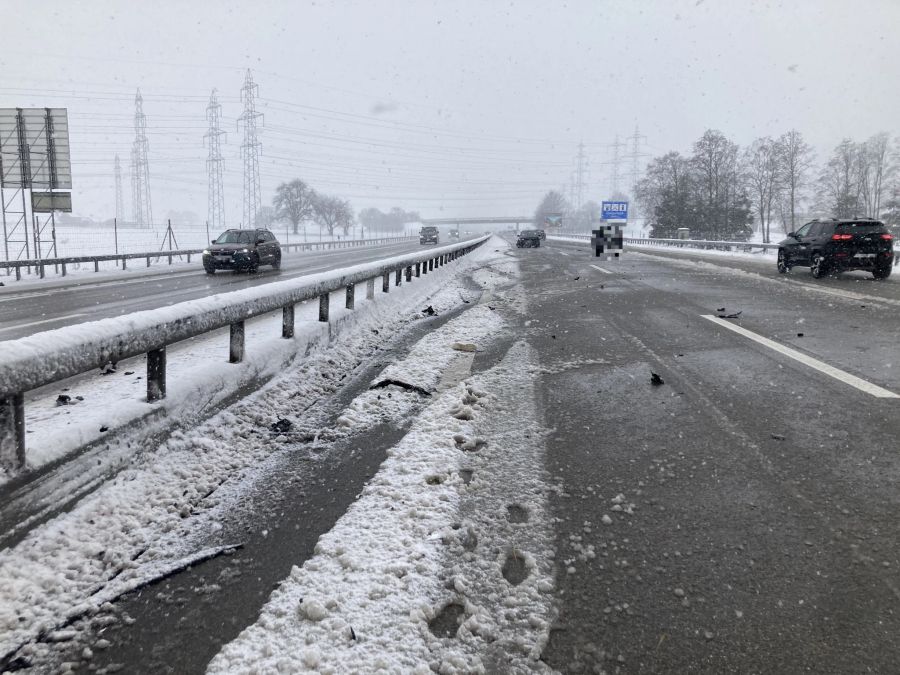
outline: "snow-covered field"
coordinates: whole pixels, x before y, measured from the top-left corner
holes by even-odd
[[[316,671],[489,672],[533,663],[547,637],[551,614],[552,536],[546,513],[546,478],[542,472],[543,432],[537,421],[528,347],[518,343],[496,368],[470,377],[471,349],[482,349],[505,328],[501,317],[482,301],[421,339],[403,360],[388,367],[379,377],[414,383],[432,393],[429,402],[355,504],[320,541],[314,557],[295,569],[274,594],[258,620],[211,663],[212,672]],[[462,274],[468,272],[486,289],[484,298],[523,310],[526,300],[508,289],[516,264],[502,253],[509,246],[496,238],[473,253],[437,272],[337,317],[335,334],[304,314],[295,341],[282,341],[270,318],[257,322],[247,340],[260,355],[239,366],[251,375],[280,373],[259,391],[200,422],[215,397],[200,392],[227,387],[232,378],[204,379],[225,367],[227,337],[215,336],[169,358],[180,374],[170,382],[170,398],[191,409],[197,425],[185,425],[158,446],[146,448],[121,472],[67,512],[32,530],[19,544],[0,552],[0,655],[45,656],[55,641],[78,640],[75,619],[85,616],[104,622],[130,621],[110,605],[121,594],[240,542],[210,545],[209,539],[248,486],[263,478],[277,455],[291,447],[291,435],[277,431],[276,423],[284,420],[322,441],[365,432],[377,421],[400,420],[413,411],[415,393],[391,385],[391,398],[365,391],[339,414],[337,426],[322,428],[331,413],[326,402],[358,365],[376,356],[382,341],[421,317],[426,305],[441,313],[475,299]],[[75,408],[33,405],[34,442],[51,440],[64,419],[89,434],[116,407],[126,411],[141,389],[122,363],[118,372],[83,387],[83,399]]]

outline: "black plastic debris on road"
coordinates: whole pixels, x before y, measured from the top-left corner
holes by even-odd
[[[71,400],[70,396],[64,394],[60,394],[56,400],[56,405],[59,406],[68,405]]]
[[[729,319],[734,319],[739,318],[743,311],[739,311],[734,313],[728,314],[720,314],[716,317],[718,318]]]
[[[389,386],[395,386],[409,391],[413,391],[424,396],[431,396],[431,392],[419,386],[391,378],[380,380],[380,381],[370,386],[370,390],[388,387]]]
[[[655,386],[659,386],[664,384],[664,381],[658,374],[651,372],[651,384]]]
[[[438,313],[434,310],[433,306],[430,305],[421,311],[421,312],[427,316],[433,316],[437,314]]]
[[[292,426],[292,422],[284,418],[280,419],[271,426],[272,431],[278,433],[286,433],[291,430]]]

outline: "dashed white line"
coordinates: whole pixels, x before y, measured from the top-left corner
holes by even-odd
[[[807,366],[878,398],[900,398],[900,395],[871,383],[800,352],[785,346],[713,315],[700,315],[706,319],[797,361]]]
[[[592,264],[591,263],[590,267],[607,274],[613,274],[613,272]]]

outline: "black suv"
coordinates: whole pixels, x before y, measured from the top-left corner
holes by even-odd
[[[420,240],[420,244],[432,243],[437,244],[439,243],[439,231],[437,227],[430,226],[426,226],[421,228],[419,235]]]
[[[794,266],[809,266],[814,279],[829,274],[852,270],[870,270],[876,279],[885,279],[890,276],[894,260],[893,237],[882,222],[872,219],[862,218],[842,220],[816,220],[806,224],[779,243],[777,265],[779,272],[786,273]]]
[[[279,242],[270,231],[263,229],[228,229],[211,242],[211,246],[203,251],[203,265],[207,274],[214,274],[217,269],[246,269],[255,272],[261,264],[271,264],[274,269],[280,269],[282,255]]]
[[[520,248],[527,247],[540,247],[542,238],[540,235],[540,231],[536,230],[523,230],[518,233],[517,237],[516,246]]]

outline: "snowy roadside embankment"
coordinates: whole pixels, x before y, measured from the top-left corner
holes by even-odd
[[[533,357],[525,343],[517,343],[496,367],[445,391],[421,414],[352,507],[317,544],[315,556],[293,572],[273,594],[257,622],[224,648],[209,666],[208,673],[297,672],[485,673],[546,669],[538,660],[548,636],[552,615],[553,537],[546,502],[548,483],[543,466],[543,431],[539,424],[529,363]]]
[[[449,266],[378,297],[375,302],[358,303],[356,312],[342,312],[347,317],[333,346],[322,341],[302,360],[289,367],[279,364],[272,366],[282,373],[258,392],[220,412],[190,431],[176,431],[166,442],[135,459],[134,466],[121,472],[71,510],[34,529],[17,546],[0,552],[0,658],[24,645],[24,653],[37,648],[33,641],[66,626],[74,617],[99,611],[105,601],[154,578],[160,569],[169,569],[197,555],[197,550],[183,546],[203,513],[214,507],[223,488],[251,481],[277,452],[293,447],[295,435],[279,433],[276,424],[283,419],[293,420],[294,431],[318,437],[331,414],[327,401],[359,364],[378,355],[381,343],[412,322],[422,320],[422,308],[431,305],[439,314],[462,304],[471,293],[461,275],[502,256],[507,244],[496,240]],[[310,344],[304,337],[289,341],[272,338],[276,350],[286,343],[296,343],[296,354],[306,354]],[[326,330],[318,323],[314,330]]]

